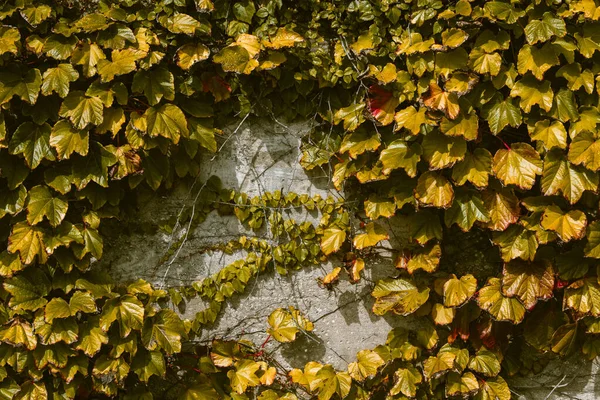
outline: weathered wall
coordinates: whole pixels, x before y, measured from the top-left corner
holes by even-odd
[[[280,345],[271,340],[266,348],[285,368],[302,367],[306,361],[317,360],[342,368],[354,360],[357,351],[384,343],[391,326],[401,326],[418,329],[413,319],[394,316],[378,317],[368,310],[373,306],[370,294],[374,281],[394,273],[390,255],[382,254],[379,258],[370,262],[360,283],[354,285],[344,280],[331,291],[319,286],[317,279],[332,270],[331,264],[302,269],[284,276],[273,273],[264,274],[250,284],[245,293],[228,302],[214,326],[202,332],[204,341],[213,337],[232,338],[245,338],[260,344],[266,337],[267,317],[275,308],[293,306],[305,313],[315,324],[315,330],[291,344]],[[202,162],[202,172],[197,184],[188,189],[181,187],[175,189],[167,196],[157,198],[144,205],[136,219],[155,224],[175,216],[192,203],[203,182],[212,175],[218,176],[225,187],[237,189],[252,196],[275,190],[340,197],[330,184],[329,171],[320,170],[307,174],[298,164],[300,138],[311,129],[310,123],[298,123],[287,126],[276,121],[246,121],[228,128],[218,144],[222,147],[216,156],[207,155]],[[188,232],[184,223],[170,235],[159,231],[155,234],[127,233],[109,239],[101,265],[110,269],[112,275],[122,282],[142,278],[162,287],[187,284],[211,275],[227,264],[245,255],[240,253],[231,255],[202,251],[208,246],[244,235],[257,235],[242,226],[235,217],[220,216],[213,212],[195,229]],[[539,377],[514,380],[515,397],[522,399],[594,399],[600,396],[600,381],[597,364],[584,363],[577,357],[566,363],[554,363]],[[406,237],[406,224],[394,217],[388,224],[391,239],[401,243]],[[205,304],[191,301],[183,311],[184,316],[192,318]],[[296,212],[290,216],[298,220],[318,221],[318,215]],[[185,237],[181,247],[171,256],[164,260],[171,245]],[[269,240],[268,233],[264,231],[263,236]]]

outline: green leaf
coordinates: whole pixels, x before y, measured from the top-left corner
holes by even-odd
[[[282,343],[294,341],[298,332],[303,331],[312,331],[314,327],[313,323],[291,305],[288,310],[283,308],[279,308],[275,310],[269,315],[268,320],[270,327],[267,331],[273,338]]]
[[[59,120],[52,129],[52,132],[50,136],[49,143],[57,152],[59,160],[70,158],[71,154],[77,153],[83,156],[87,155],[89,148],[89,132],[85,130],[74,129],[71,124],[66,120]]]
[[[177,61],[177,65],[181,68],[185,70],[189,69],[196,63],[208,59],[210,52],[209,48],[200,43],[194,44],[189,43],[182,46],[178,49],[176,53]]]
[[[530,20],[524,30],[528,43],[532,45],[538,42],[545,42],[551,39],[552,36],[559,37],[565,36],[567,31],[564,19],[554,17],[554,14],[550,12],[545,12],[541,20]]]
[[[443,284],[444,307],[459,307],[461,306],[474,295],[477,288],[477,280],[470,274],[463,276],[459,279],[454,275]]]
[[[344,229],[334,226],[324,230],[320,245],[322,252],[326,255],[333,253],[338,251],[344,242],[346,238],[346,232]]]
[[[518,257],[525,260],[533,260],[537,251],[538,243],[535,232],[526,229],[519,225],[510,225],[505,231],[493,233],[492,238],[493,243],[499,246],[501,251],[502,259],[507,262]]]
[[[464,397],[471,396],[475,394],[479,391],[479,383],[476,377],[471,372],[467,372],[461,375],[455,372],[451,372],[448,376],[446,382],[446,395],[450,397],[455,396],[460,396]]]
[[[585,131],[577,135],[572,141],[569,147],[568,158],[570,162],[576,165],[583,165],[588,169],[594,171],[600,170],[600,140],[596,140],[595,134]]]
[[[363,233],[356,235],[353,241],[354,247],[360,250],[365,248],[374,246],[381,241],[389,238],[387,231],[377,224],[372,222],[365,226],[365,233]]]
[[[25,205],[25,201],[27,197],[27,191],[24,185],[20,185],[18,189],[10,190],[5,190],[0,193],[0,218],[2,218],[6,215],[15,215],[21,212]]]
[[[445,215],[444,219],[447,227],[451,227],[455,223],[465,232],[469,231],[477,221],[484,223],[490,221],[488,210],[485,206],[481,198],[476,190],[457,190],[451,207],[445,211]]]
[[[133,48],[128,48],[123,50],[113,50],[111,54],[111,61],[108,61],[102,58],[96,56],[97,68],[99,74],[101,78],[102,82],[108,82],[113,80],[115,76],[127,74],[137,69],[136,62],[146,56],[146,52],[141,51]]]
[[[179,316],[173,310],[163,309],[157,313],[154,317],[145,319],[142,331],[142,341],[145,347],[149,350],[161,349],[168,354],[174,354],[181,351],[181,339],[186,336],[185,327]],[[136,319],[137,317],[141,314],[136,314]],[[140,315],[143,317],[143,313]]]
[[[405,368],[401,368],[397,370],[394,374],[395,380],[395,384],[390,390],[389,394],[393,396],[400,394],[409,397],[416,397],[417,385],[421,383],[423,379],[419,371],[410,365]]]
[[[522,120],[521,112],[519,108],[515,106],[512,100],[508,98],[502,101],[491,102],[485,105],[482,111],[483,115],[483,118],[487,120],[491,131],[493,134],[497,134],[509,125],[514,128],[516,128],[521,124]]]
[[[34,350],[37,346],[37,338],[33,331],[32,327],[28,322],[17,319],[14,319],[13,322],[6,326],[0,328],[0,340],[9,344],[16,346],[23,346],[30,350]]]
[[[579,341],[578,338],[578,325],[575,323],[571,324],[567,324],[562,326],[557,329],[551,339],[552,351],[564,357],[568,355],[573,353]]]
[[[7,53],[12,53],[16,55],[18,53],[19,49],[16,44],[20,42],[21,37],[18,29],[13,27],[4,26],[0,28],[0,55]]]
[[[332,398],[335,393],[341,398],[345,398],[349,393],[351,388],[352,380],[348,373],[344,372],[337,372],[330,365],[326,365],[318,371],[316,377],[319,381],[318,386],[318,400],[328,400]]]
[[[520,97],[520,106],[526,113],[530,113],[532,106],[537,105],[542,109],[546,111],[550,111],[552,107],[553,103],[554,94],[551,88],[549,80],[540,84],[537,80],[530,76],[526,76],[515,83],[511,90],[510,95],[512,97]]]
[[[241,45],[231,45],[222,49],[216,54],[213,57],[213,62],[221,65],[224,72],[232,72],[248,74],[254,70],[258,65],[258,61],[251,57],[247,49]]]
[[[45,306],[48,301],[43,296],[47,296],[51,288],[49,280],[43,272],[35,272],[31,270],[27,270],[19,275],[5,280],[3,286],[6,291],[12,295],[9,301],[9,306],[15,310],[29,310],[34,311]]]
[[[36,68],[28,70],[24,75],[18,73],[6,72],[0,73],[0,104],[3,104],[11,100],[14,95],[16,95],[30,104],[35,104],[38,98],[38,97],[42,83],[42,77],[40,71]]]
[[[68,118],[76,129],[84,129],[89,124],[98,125],[102,123],[103,119],[103,112],[104,106],[102,101],[96,97],[86,97],[82,91],[74,91],[67,96],[62,103],[58,114],[63,117]]]
[[[192,36],[196,33],[196,30],[202,30],[203,28],[202,24],[198,21],[189,15],[182,13],[178,13],[170,17],[161,17],[160,22],[165,27],[171,32],[176,34],[181,33]]]
[[[443,237],[442,225],[441,225],[439,216],[433,211],[425,209],[414,213],[409,217],[408,222],[410,233],[410,238],[423,245],[431,240],[436,239],[441,240]]]
[[[426,114],[427,109],[423,107],[417,111],[414,106],[409,106],[408,108],[401,110],[396,113],[394,117],[396,124],[395,130],[399,130],[402,128],[409,130],[413,135],[418,135],[420,131],[422,125],[427,123],[428,121]]]
[[[42,221],[45,216],[52,226],[56,227],[61,223],[65,216],[68,209],[68,203],[62,196],[54,197],[48,187],[41,185],[32,188],[29,192],[29,198],[27,208],[28,213],[27,218],[29,224],[34,225]]]
[[[423,363],[423,372],[425,379],[429,381],[429,380],[438,378],[445,374],[454,368],[454,362],[456,358],[456,354],[452,352],[440,352],[435,356],[431,356],[426,359]]]
[[[501,289],[501,281],[497,278],[490,278],[485,286],[479,290],[478,303],[482,309],[488,311],[497,321],[509,321],[515,324],[521,323],[525,315],[525,307],[517,299],[504,296]]]
[[[227,373],[232,388],[236,393],[241,394],[245,392],[248,387],[252,387],[260,385],[260,380],[256,374],[256,373],[260,368],[260,364],[252,360],[242,360],[235,363],[234,368]]]
[[[147,131],[150,136],[155,137],[159,135],[171,140],[173,143],[178,144],[180,136],[189,137],[189,132],[186,118],[180,108],[172,104],[164,104],[160,106],[148,108],[144,115],[147,122]]]
[[[469,65],[473,70],[475,72],[481,74],[488,74],[488,73],[492,76],[496,76],[499,74],[502,63],[502,58],[500,54],[496,52],[489,53],[480,49],[476,48],[471,51],[469,55]]]
[[[513,260],[504,265],[502,283],[502,288],[503,294],[509,297],[518,297],[528,310],[532,310],[538,300],[546,300],[553,297],[554,281],[554,270],[550,263],[534,262],[536,263],[525,262],[521,260]]]
[[[559,121],[541,120],[536,122],[534,127],[528,126],[531,139],[534,140],[543,142],[544,146],[547,150],[557,147],[564,149],[567,147],[567,133],[563,124]]]
[[[125,338],[130,334],[132,329],[138,330],[142,328],[144,317],[144,309],[143,305],[136,297],[129,295],[125,295],[120,297],[108,300],[103,307],[102,313],[100,317],[100,326],[102,330],[107,331],[115,320],[119,322],[121,338]],[[148,318],[147,322],[152,324],[152,319]],[[153,346],[152,350],[156,347],[156,343],[152,342]]]
[[[83,43],[76,48],[72,55],[71,60],[74,63],[83,67],[84,76],[88,78],[94,76],[97,72],[97,66],[100,60],[104,60],[106,57],[104,53],[100,47],[94,43]]]
[[[531,189],[535,183],[536,175],[541,175],[543,163],[538,152],[526,143],[514,143],[510,148],[497,150],[493,160],[493,170],[495,175],[506,185],[513,184],[523,189]]]
[[[478,138],[479,119],[475,113],[471,113],[464,115],[462,113],[454,120],[450,120],[443,116],[440,125],[440,131],[448,136],[462,136],[466,140],[470,141]]]
[[[421,146],[417,143],[410,144],[403,140],[395,140],[386,147],[380,154],[380,159],[386,171],[400,168],[404,169],[411,178],[417,175],[417,165],[421,158],[422,150]]]
[[[44,158],[50,161],[54,161],[55,157],[50,144],[51,127],[46,123],[40,126],[30,122],[25,122],[20,125],[14,133],[9,143],[8,149],[11,154],[23,154],[26,162],[30,169],[36,169]]]
[[[365,103],[359,102],[338,110],[335,112],[333,120],[334,124],[338,124],[342,121],[344,122],[343,125],[344,130],[349,131],[355,131],[358,127],[364,120],[363,112],[366,106]]]
[[[175,95],[174,78],[172,74],[165,68],[160,67],[148,71],[140,70],[134,75],[133,82],[131,87],[133,92],[143,93],[151,106],[158,104],[163,97],[167,100],[173,100]]]
[[[410,280],[400,278],[398,279],[385,279],[379,281],[372,292],[372,296],[376,299],[373,308],[373,312],[377,315],[383,315],[389,311],[392,311],[397,314],[406,316],[414,312],[426,302],[429,297],[430,288],[419,288]]]
[[[488,150],[481,148],[477,148],[472,152],[466,152],[464,159],[453,166],[452,171],[452,178],[458,186],[462,186],[468,181],[479,188],[487,187],[489,175],[492,170],[492,158],[491,154]]]
[[[563,309],[570,309],[574,310],[579,318],[589,315],[596,317],[600,317],[600,285],[596,277],[589,277],[587,278],[576,281],[566,288],[564,294]]]
[[[541,222],[542,228],[556,232],[564,243],[574,239],[581,239],[585,234],[587,219],[585,214],[579,210],[572,210],[565,213],[557,205],[551,205],[545,209]]]
[[[563,88],[558,91],[554,98],[553,108],[550,111],[550,115],[555,118],[561,121],[561,122],[576,121],[579,117],[578,107],[572,91]]]
[[[467,150],[466,141],[461,137],[453,137],[444,135],[438,131],[433,131],[426,134],[422,141],[423,154],[423,158],[428,161],[430,170],[435,170],[452,167],[457,162],[463,160]]]
[[[558,194],[560,191],[566,199],[572,204],[576,203],[581,197],[585,190],[596,191],[599,183],[599,178],[597,174],[582,167],[571,164],[560,150],[555,150],[548,152],[545,158],[541,182],[542,191],[544,195],[548,196]]]
[[[357,361],[349,364],[348,369],[350,376],[357,381],[362,382],[366,379],[375,376],[378,370],[385,362],[381,356],[376,351],[370,350],[362,350],[357,353]]]
[[[134,373],[136,373],[141,381],[146,382],[153,376],[164,377],[166,373],[166,363],[163,354],[159,351],[149,351],[140,350],[136,354],[132,361],[131,368]]]
[[[98,326],[98,318],[96,317],[83,323],[80,332],[79,339],[76,345],[76,349],[83,351],[87,356],[92,357],[100,351],[103,345],[108,343],[108,335]]]
[[[114,153],[100,144],[93,141],[90,145],[89,151],[87,157],[80,157],[73,163],[72,170],[72,180],[79,190],[84,188],[92,181],[103,187],[108,187],[108,168],[119,161]]]
[[[415,198],[423,204],[440,208],[448,208],[452,203],[454,196],[454,191],[449,181],[443,176],[435,172],[428,171],[420,175],[418,181],[415,191]]]
[[[45,246],[43,240],[44,234],[41,228],[29,225],[25,222],[20,222],[12,226],[12,232],[9,238],[8,249],[9,252],[14,253],[19,252],[21,260],[24,264],[31,264],[37,255],[38,263],[46,263],[48,255],[45,250]]]
[[[54,92],[58,93],[60,97],[64,98],[68,95],[70,82],[76,81],[79,77],[79,73],[75,70],[71,64],[59,64],[57,67],[46,70],[43,75],[43,79],[41,87],[41,91],[43,95],[47,96]]]

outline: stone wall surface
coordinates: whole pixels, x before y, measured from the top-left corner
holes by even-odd
[[[382,253],[367,263],[363,279],[356,285],[344,279],[331,290],[321,287],[317,280],[332,270],[332,264],[304,268],[284,276],[271,272],[263,274],[249,284],[244,294],[235,296],[227,302],[215,324],[203,332],[202,341],[217,337],[229,339],[245,338],[259,344],[266,339],[267,317],[275,308],[293,306],[305,313],[315,324],[315,330],[290,344],[279,344],[272,340],[264,348],[286,369],[302,367],[307,361],[317,360],[343,370],[354,359],[357,352],[385,342],[387,334],[392,327],[401,326],[415,330],[419,328],[415,320],[396,316],[379,317],[370,312],[373,302],[370,293],[375,282],[392,274],[394,269],[391,254]],[[220,150],[215,156],[207,155],[201,165],[201,175],[191,188],[176,187],[169,194],[155,198],[143,206],[135,217],[138,221],[153,224],[175,217],[192,204],[208,177],[215,175],[221,179],[223,187],[236,189],[252,196],[276,190],[340,198],[344,195],[334,190],[330,184],[329,171],[323,170],[308,173],[299,166],[300,138],[311,130],[310,122],[287,125],[271,120],[252,121],[248,119],[231,126],[219,141]],[[245,228],[234,216],[221,216],[213,211],[199,226],[189,231],[183,222],[170,235],[160,230],[150,234],[126,232],[107,238],[105,254],[99,266],[109,269],[112,276],[123,282],[142,278],[160,287],[178,286],[191,283],[211,275],[229,263],[244,257],[243,253],[226,254],[216,251],[201,251],[208,246],[244,235],[258,235]],[[585,363],[577,357],[566,361],[553,363],[539,376],[513,379],[514,397],[520,399],[600,399],[600,377],[597,363]],[[387,223],[390,236],[397,246],[407,239],[406,224],[395,216]],[[180,312],[189,319],[205,307],[202,301],[190,301]],[[289,215],[298,221],[307,220],[318,224],[318,215],[294,211]],[[177,242],[182,242],[173,255],[167,252]],[[258,234],[270,240],[267,230]]]

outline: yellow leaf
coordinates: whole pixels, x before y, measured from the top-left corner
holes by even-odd
[[[354,247],[361,250],[367,247],[371,247],[375,245],[382,240],[385,240],[389,238],[389,236],[385,230],[377,224],[371,222],[365,226],[366,233],[360,234],[354,237],[353,243]]]

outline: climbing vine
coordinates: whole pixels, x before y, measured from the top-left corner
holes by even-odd
[[[519,373],[539,372],[549,360],[579,351],[590,360],[600,355],[600,222],[598,218],[599,91],[600,9],[594,0],[503,2],[419,0],[290,1],[276,0],[142,0],[56,1],[6,0],[0,6],[0,256],[0,399],[119,398],[243,399],[352,398],[466,398],[510,400],[511,393],[504,378]],[[332,171],[331,181],[350,201],[277,191],[254,197],[222,187],[216,179],[209,179],[180,219],[192,230],[211,212],[233,215],[252,231],[269,231],[269,239],[245,236],[212,247],[223,252],[245,251],[245,256],[207,278],[184,287],[154,287],[144,280],[118,284],[94,264],[102,258],[107,225],[126,224],[139,199],[198,178],[202,154],[218,152],[224,128],[234,119],[250,117],[315,120],[314,129],[301,141],[302,168]],[[345,372],[312,360],[301,369],[286,371],[259,344],[217,338],[210,344],[198,342],[201,330],[215,321],[224,303],[265,270],[283,274],[331,259],[337,266],[320,280],[326,291],[343,276],[357,283],[379,244],[390,239],[382,222],[393,216],[407,221],[412,242],[392,250],[398,272],[373,286],[374,315],[416,316],[415,331],[393,329],[385,344],[361,351]],[[315,328],[302,311],[292,307],[273,310],[264,326],[270,338],[286,344]],[[491,241],[494,270],[483,274],[452,262],[453,240]],[[182,319],[175,307],[196,296],[207,304],[192,320]],[[282,213],[286,208],[319,212],[317,222],[298,222]],[[183,236],[165,257],[176,255]]]

